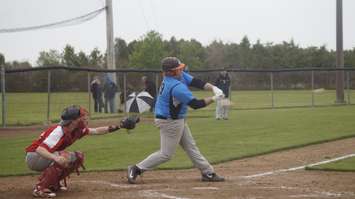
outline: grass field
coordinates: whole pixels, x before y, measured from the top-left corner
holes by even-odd
[[[213,106],[208,109],[194,111],[190,111],[189,120],[189,125],[201,151],[211,162],[216,163],[275,151],[294,147],[298,147],[313,143],[323,142],[329,140],[355,136],[354,118],[355,114],[355,106],[333,106],[327,107],[305,108],[264,109],[246,110],[231,110],[230,119],[223,121],[215,121]],[[75,143],[70,149],[83,151],[86,155],[86,165],[89,170],[109,170],[126,169],[127,165],[133,164],[141,160],[154,151],[159,149],[159,132],[151,123],[141,123],[131,134],[127,134],[124,130],[118,133],[101,136],[88,136]],[[0,142],[2,149],[0,153],[0,175],[16,175],[30,173],[24,162],[24,149],[40,132],[2,138]],[[174,159],[159,168],[183,168],[192,167],[191,163],[182,150],[179,149]]]
[[[47,93],[7,93],[7,113],[6,124],[10,126],[36,124],[42,124],[47,122],[48,98]],[[232,97],[233,109],[249,109],[272,108],[272,96],[270,91],[234,91]],[[69,105],[74,104],[81,105],[89,109],[89,94],[84,92],[69,92],[67,93],[51,93],[50,98],[51,102],[49,107],[50,111],[49,117],[51,121],[57,122],[63,108]],[[312,106],[312,92],[308,90],[288,90],[286,91],[274,91],[273,95],[274,101],[274,107],[293,107]],[[335,90],[325,90],[325,91],[314,93],[313,97],[315,106],[334,105],[335,97]],[[90,108],[93,118],[111,117],[118,114],[93,113],[92,99]],[[211,95],[211,92],[193,92],[198,97],[202,97]],[[350,99],[355,100],[355,92],[350,90]],[[215,106],[211,106],[206,109],[209,110],[213,110]],[[2,120],[2,116],[0,113],[0,121]],[[347,92],[345,97],[347,101]]]
[[[336,171],[340,171],[355,172],[355,157],[351,157],[353,158],[349,158],[342,160],[326,164],[317,166],[309,167],[306,169],[313,170],[319,170]]]

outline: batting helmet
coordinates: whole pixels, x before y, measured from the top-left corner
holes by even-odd
[[[161,64],[162,66],[162,70],[165,72],[169,71],[174,70],[180,69],[185,67],[185,64],[181,63],[181,62],[178,58],[174,57],[167,57],[163,59],[162,58]]]

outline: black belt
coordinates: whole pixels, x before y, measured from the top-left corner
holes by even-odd
[[[171,119],[174,120],[181,119],[183,118],[178,118],[174,119],[170,118],[160,115],[156,115],[155,118],[158,119],[165,119],[163,120]]]
[[[167,120],[168,118],[161,115],[156,115],[155,118],[160,119],[162,119]]]

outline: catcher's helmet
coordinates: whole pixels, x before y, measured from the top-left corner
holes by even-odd
[[[180,69],[185,67],[185,64],[181,63],[181,62],[178,58],[174,57],[167,57],[163,59],[162,59],[161,63],[162,67],[162,69],[165,73],[167,71]]]
[[[75,105],[73,105],[68,107],[63,110],[61,116],[61,120],[60,124],[63,126],[67,125],[68,124],[72,121],[88,113],[87,112],[84,108],[80,108],[82,107]]]

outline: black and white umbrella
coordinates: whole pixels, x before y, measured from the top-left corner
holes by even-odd
[[[149,110],[150,109],[154,102],[154,100],[152,96],[147,92],[145,91],[143,91],[137,94],[134,92],[128,96],[128,98],[126,102],[126,112],[137,113],[141,113]]]

